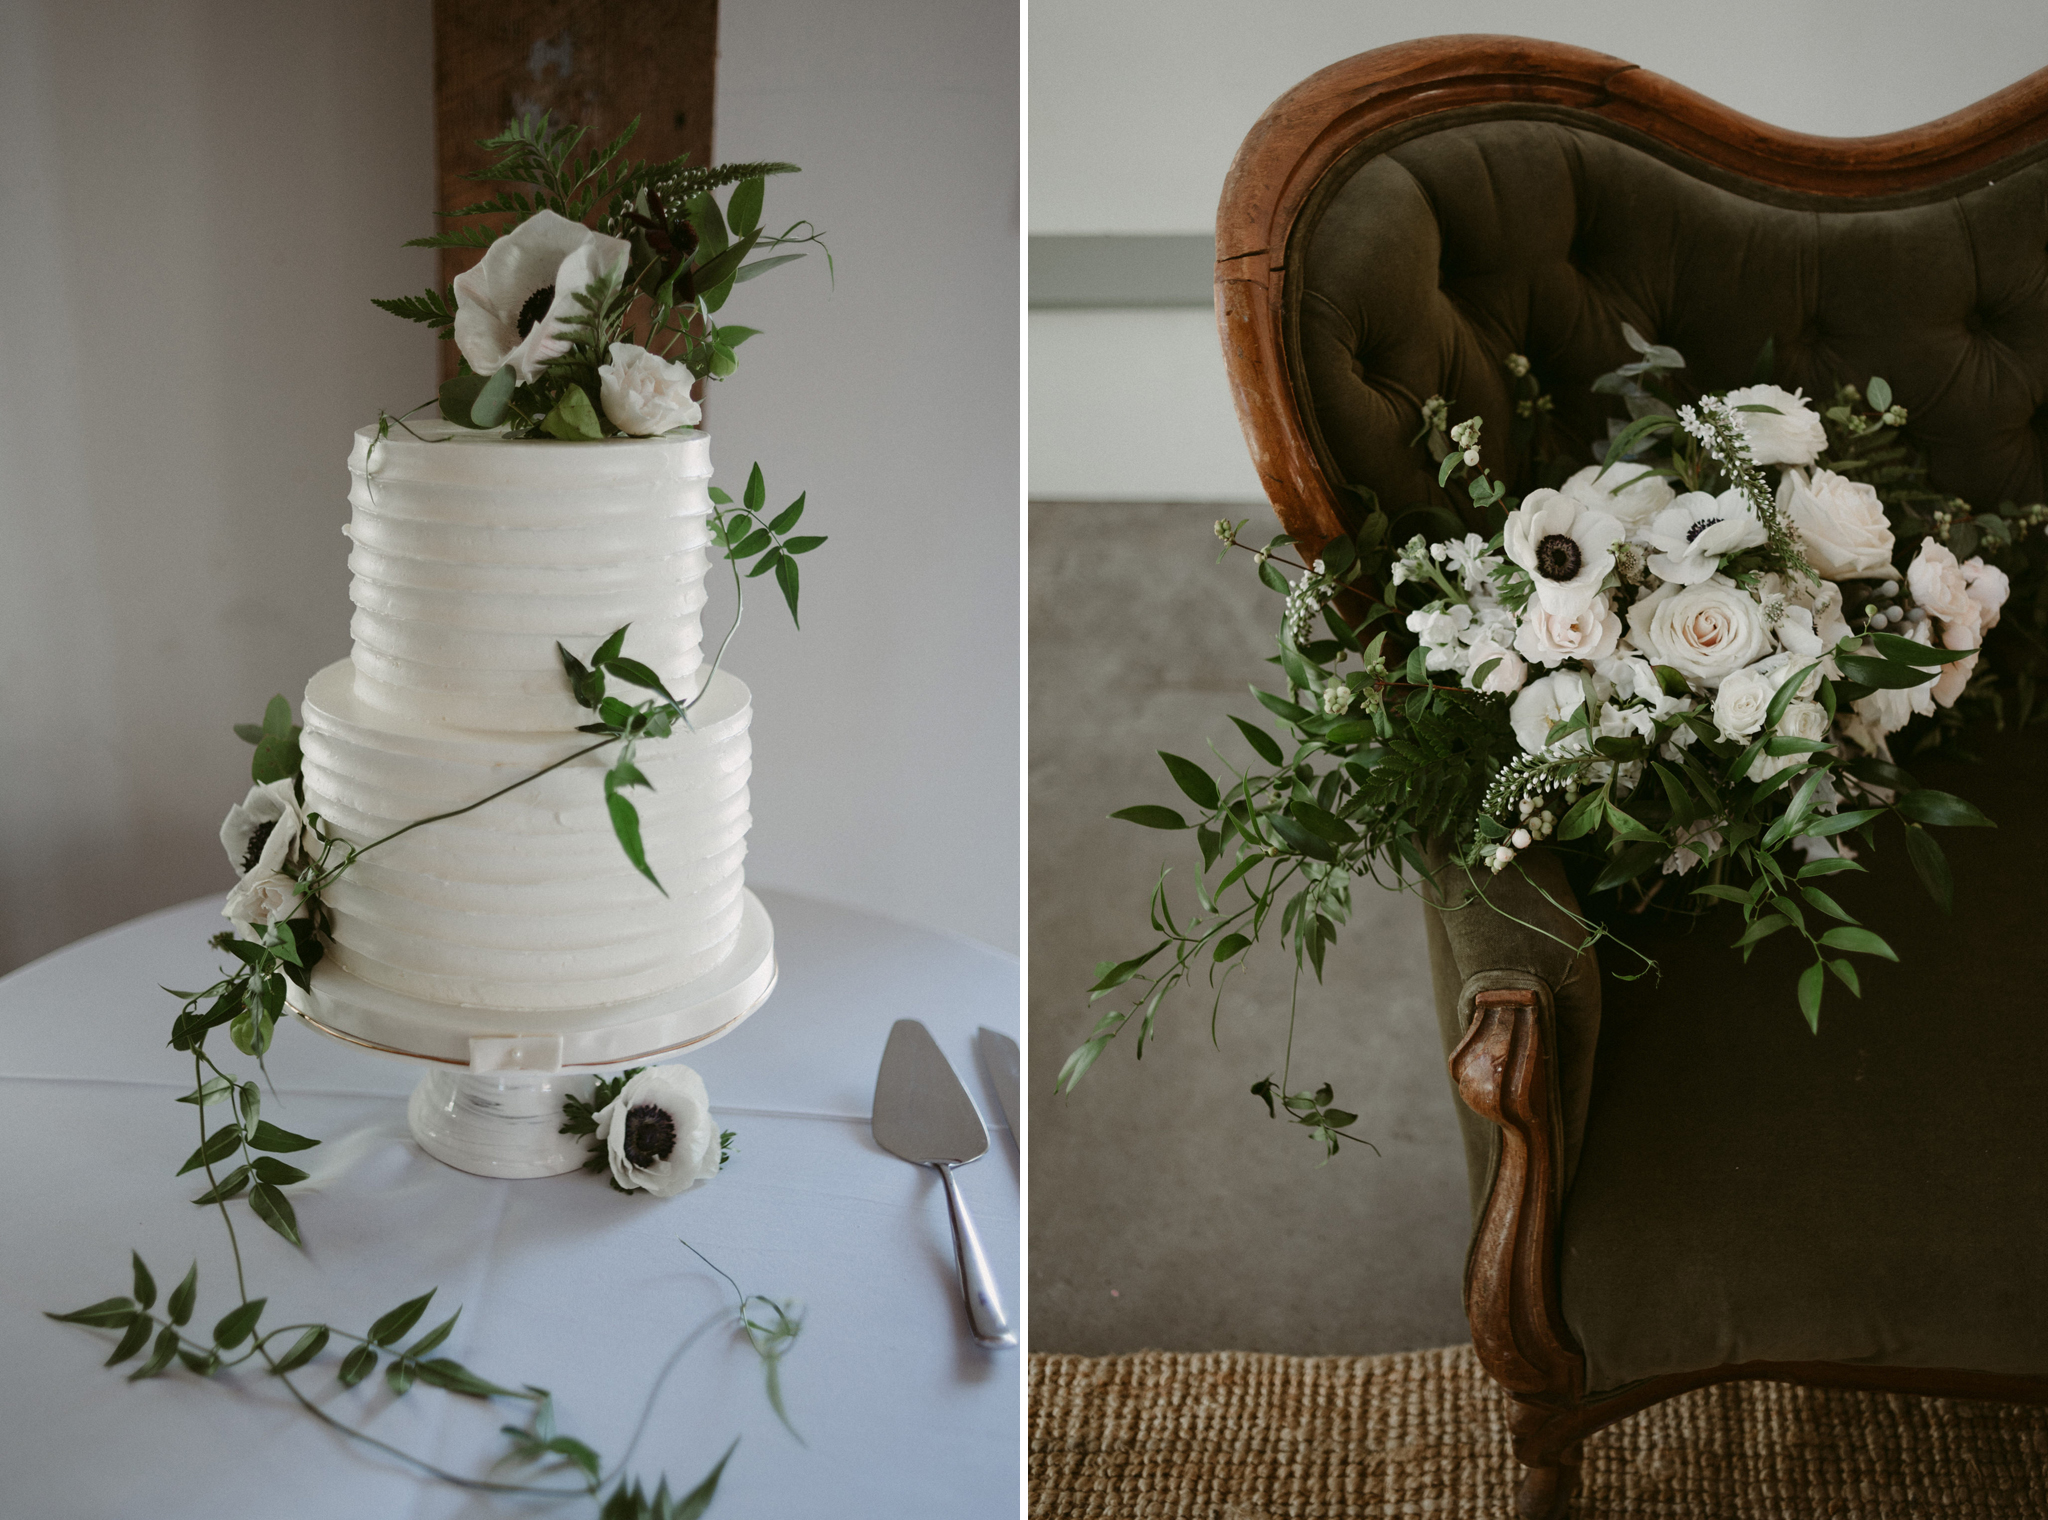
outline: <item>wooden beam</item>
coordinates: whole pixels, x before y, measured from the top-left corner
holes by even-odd
[[[608,140],[637,116],[641,125],[628,152],[637,159],[665,159],[687,152],[695,163],[711,162],[717,46],[717,0],[434,0],[436,147],[440,209],[479,199],[484,187],[463,177],[489,162],[476,144],[525,114],[543,112],[584,125],[598,140]],[[481,257],[477,249],[443,249],[439,257],[443,286]],[[442,346],[442,378],[454,374],[458,357],[452,343]]]

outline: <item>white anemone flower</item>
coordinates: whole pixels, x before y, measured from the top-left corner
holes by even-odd
[[[701,1075],[685,1065],[650,1067],[629,1080],[612,1103],[595,1115],[597,1137],[605,1142],[612,1176],[622,1189],[643,1190],[657,1197],[670,1197],[718,1174],[720,1142]]]
[[[295,782],[289,777],[252,788],[242,802],[231,809],[220,830],[221,843],[241,877],[229,894],[222,911],[246,938],[250,925],[270,923],[297,916],[306,909],[294,878],[286,872],[287,857],[304,838],[309,825],[296,797]]]
[[[1740,491],[1731,489],[1716,496],[1701,491],[1683,494],[1654,518],[1643,536],[1654,551],[1649,560],[1649,569],[1665,581],[1687,586],[1703,583],[1719,572],[1722,557],[1766,543],[1768,535]]]
[[[1590,507],[1553,489],[1541,488],[1530,492],[1506,521],[1502,543],[1509,559],[1529,573],[1542,611],[1565,618],[1575,618],[1591,604],[1615,562],[1614,545],[1624,537],[1621,524],[1612,514]]]
[[[568,351],[569,343],[559,335],[563,323],[581,314],[574,297],[602,275],[622,269],[631,249],[627,242],[595,231],[544,209],[493,242],[479,263],[452,281],[457,307],[452,336],[474,372],[488,377],[509,362],[521,384],[536,380],[550,361]]]

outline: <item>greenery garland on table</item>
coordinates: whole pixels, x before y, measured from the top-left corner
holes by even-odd
[[[304,805],[299,729],[282,694],[237,734],[253,746],[250,795],[229,817],[242,873],[225,910],[237,926],[210,941],[238,964],[205,990],[182,993],[168,1043],[193,1058],[194,1088],[176,1099],[196,1109],[200,1143],[178,1172],[204,1171],[208,1187],[192,1202],[217,1207],[235,1260],[237,1303],[203,1336],[187,1331],[197,1304],[197,1262],[157,1309],[157,1283],[138,1252],[131,1252],[132,1292],[49,1318],[120,1333],[106,1366],[147,1354],[129,1380],[158,1377],[176,1362],[203,1378],[259,1359],[312,1417],[433,1477],[475,1491],[550,1497],[607,1496],[600,1520],[694,1520],[708,1508],[737,1441],[685,1495],[671,1495],[664,1476],[651,1494],[624,1470],[640,1432],[609,1471],[591,1445],[557,1430],[551,1394],[535,1384],[509,1389],[436,1352],[453,1330],[460,1311],[406,1345],[435,1291],[402,1302],[358,1334],[323,1322],[264,1327],[265,1297],[250,1297],[230,1202],[246,1193],[252,1214],[294,1246],[303,1244],[295,1208],[281,1190],[309,1175],[280,1157],[321,1143],[265,1120],[257,1082],[224,1070],[206,1047],[216,1028],[262,1068],[291,983],[307,990],[332,925],[322,894],[364,855],[416,828],[467,813],[586,755],[619,746],[602,784],[615,837],[634,868],[667,895],[647,859],[629,790],[653,785],[634,763],[638,745],[688,727],[696,700],[678,699],[650,667],[626,655],[621,626],[585,660],[556,645],[573,699],[595,717],[579,729],[596,740],[472,804],[410,823],[363,845],[350,844]],[[760,223],[764,176],[797,171],[780,162],[695,168],[681,159],[646,165],[620,156],[638,121],[601,150],[576,155],[585,129],[553,126],[545,115],[520,121],[483,145],[501,154],[478,178],[512,186],[448,216],[512,215],[508,229],[461,228],[408,245],[486,247],[485,262],[444,290],[375,304],[456,340],[465,360],[437,398],[444,419],[470,429],[505,429],[510,437],[587,441],[678,432],[701,418],[691,387],[733,373],[737,347],[758,331],[713,320],[734,287],[803,254],[745,260],[754,249],[823,242],[808,222],[769,235]],[[381,1364],[394,1397],[424,1383],[459,1395],[527,1401],[528,1423],[504,1428],[511,1460],[580,1475],[579,1488],[467,1478],[441,1469],[333,1417],[292,1381],[336,1340],[354,1343],[334,1372],[344,1388],[363,1382]],[[804,494],[770,518],[761,468],[754,464],[740,503],[713,487],[710,538],[732,570],[736,612],[710,668],[714,678],[744,609],[744,580],[772,573],[795,622],[800,589],[797,559],[827,540],[791,534],[805,510]],[[768,1401],[788,1429],[778,1368],[802,1327],[796,1305],[747,1293],[685,1241],[736,1293],[736,1319],[720,1314],[685,1337],[656,1381],[640,1424],[676,1360],[707,1331],[730,1321],[764,1362]],[[513,310],[494,310],[493,263],[538,257],[556,260],[554,281]],[[595,1103],[566,1100],[562,1133],[598,1135],[641,1067],[596,1084]],[[660,1192],[647,1174],[612,1156],[613,1187]],[[364,474],[373,483],[375,450],[411,414],[381,415]],[[630,702],[608,691],[610,681],[651,694]],[[735,1135],[719,1134],[717,1168],[727,1163]],[[210,1129],[207,1111],[224,1103],[229,1122]],[[608,1164],[602,1142],[587,1169]],[[601,233],[582,224],[601,208]],[[732,187],[723,209],[712,192]]]
[[[1439,461],[1438,484],[1465,483],[1466,514],[1424,504],[1392,513],[1360,487],[1357,524],[1299,560],[1284,534],[1253,550],[1239,521],[1215,524],[1226,548],[1252,552],[1261,582],[1286,599],[1274,657],[1285,691],[1253,690],[1287,737],[1233,716],[1254,760],[1211,767],[1162,751],[1161,761],[1196,815],[1148,803],[1112,815],[1149,828],[1193,831],[1201,855],[1192,908],[1174,912],[1163,868],[1151,895],[1152,945],[1098,969],[1091,1002],[1136,986],[1131,1003],[1104,1013],[1059,1074],[1069,1093],[1111,1041],[1134,1025],[1141,1057],[1166,994],[1204,975],[1212,989],[1211,1040],[1227,979],[1269,928],[1313,975],[1349,915],[1354,878],[1426,894],[1447,912],[1489,901],[1487,883],[1537,843],[1564,850],[1589,876],[1592,907],[1640,910],[1691,875],[1692,917],[1719,899],[1741,910],[1740,956],[1779,932],[1803,938],[1812,958],[1794,988],[1798,1010],[1816,1031],[1828,981],[1861,996],[1854,954],[1897,960],[1896,950],[1846,911],[1823,883],[1877,849],[1879,824],[1895,819],[1913,870],[1943,912],[1953,905],[1949,868],[1931,827],[1991,825],[1967,800],[1920,785],[1903,764],[1920,755],[1966,756],[1969,726],[2036,721],[2048,634],[2048,505],[1978,507],[1934,489],[1887,382],[1840,386],[1824,409],[1773,385],[1768,344],[1753,386],[1682,400],[1682,355],[1623,328],[1638,357],[1593,384],[1629,409],[1576,473],[1551,434],[1552,406],[1526,358],[1509,356],[1516,450],[1532,457],[1533,488],[1518,498],[1481,466],[1479,418],[1454,423],[1442,398],[1429,398],[1416,439]],[[1333,1158],[1358,1116],[1336,1106],[1332,1086],[1292,1086],[1292,1011],[1282,1069],[1251,1087],[1272,1114],[1307,1128]],[[1637,956],[1625,978],[1656,969],[1603,919],[1574,913],[1578,951],[1605,940]]]

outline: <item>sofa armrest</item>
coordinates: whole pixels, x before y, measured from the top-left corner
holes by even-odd
[[[1476,875],[1450,863],[1441,849],[1430,852],[1433,878],[1424,888],[1440,1032],[1448,1060],[1473,1026],[1479,997],[1490,992],[1519,991],[1535,995],[1552,1078],[1546,1112],[1557,1162],[1552,1179],[1560,1201],[1576,1169],[1588,1111],[1601,1010],[1598,960],[1592,948],[1576,949],[1585,933],[1571,918],[1578,906],[1557,857],[1541,847],[1524,852],[1515,865],[1496,876],[1481,869]],[[1465,1142],[1472,1213],[1477,1226],[1499,1158],[1499,1126],[1476,1113],[1467,1099],[1458,1107]]]

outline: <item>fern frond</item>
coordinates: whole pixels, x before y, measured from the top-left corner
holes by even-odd
[[[455,302],[452,286],[440,291],[429,288],[418,297],[371,298],[374,305],[395,315],[439,329],[451,329],[455,315]]]
[[[502,232],[487,227],[471,226],[409,240],[402,246],[432,248],[455,247],[488,248]]]

